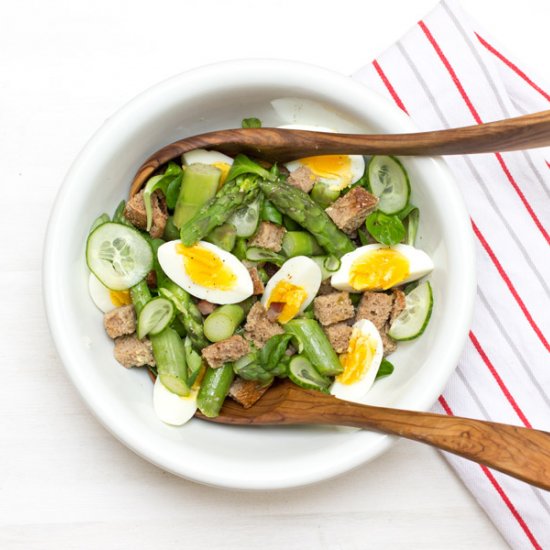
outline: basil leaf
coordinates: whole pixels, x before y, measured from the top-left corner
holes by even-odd
[[[242,128],[261,128],[262,124],[261,120],[255,117],[249,117],[251,118],[247,118],[243,119],[241,124]]]
[[[385,359],[383,359],[381,363],[375,378],[375,380],[377,380],[383,377],[388,376],[392,374],[394,370],[394,367],[392,363]]]
[[[274,177],[270,172],[253,161],[243,154],[240,154],[236,156],[226,179],[226,183],[231,181],[244,174],[254,174],[270,181],[274,181]]]
[[[400,219],[395,215],[387,215],[380,211],[375,211],[366,218],[366,227],[368,231],[375,240],[383,244],[390,246],[400,243],[405,237],[406,231],[404,226]]]

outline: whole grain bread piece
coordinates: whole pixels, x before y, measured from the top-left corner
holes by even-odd
[[[250,310],[247,316],[246,323],[244,327],[245,331],[244,337],[251,341],[260,349],[266,343],[268,339],[275,335],[284,333],[283,329],[277,322],[273,322],[268,319],[267,312],[260,302],[256,302]]]
[[[331,206],[326,209],[326,212],[329,216],[340,229],[347,234],[351,234],[359,228],[365,221],[367,215],[375,209],[379,199],[360,186],[357,186],[349,191],[349,192],[335,201]]]
[[[352,332],[352,327],[343,321],[332,325],[323,327],[323,329],[336,353],[340,354],[347,352],[350,339]]]
[[[211,368],[218,368],[224,365],[225,363],[234,361],[250,352],[250,347],[247,341],[240,335],[234,335],[229,338],[212,344],[202,349],[202,356]]]
[[[361,298],[357,310],[356,317],[356,321],[363,319],[367,319],[371,321],[380,332],[383,329],[389,318],[393,305],[393,298],[391,295],[381,292],[366,291]]]
[[[282,247],[282,242],[285,231],[284,227],[274,223],[265,221],[262,221],[259,225],[257,231],[248,243],[249,246],[254,246],[271,250],[278,253]]]
[[[322,296],[336,292],[338,290],[331,286],[330,282],[330,278],[322,281],[318,291],[317,296]]]
[[[397,348],[397,342],[390,337],[387,333],[388,327],[386,326],[380,333],[381,338],[383,345],[383,356],[385,357],[390,354],[394,352]]]
[[[249,380],[245,380],[237,376],[232,383],[229,390],[229,396],[238,403],[242,405],[245,409],[249,408],[259,400],[271,385],[271,382],[263,385],[257,381]]]
[[[136,330],[136,314],[134,306],[131,304],[119,307],[104,314],[103,322],[105,330],[109,337],[114,339],[121,336],[133,334]]]
[[[253,283],[253,295],[259,295],[263,294],[264,290],[264,285],[259,276],[258,271],[256,267],[247,268]]]
[[[152,224],[149,234],[154,238],[159,238],[163,236],[164,231],[168,217],[168,210],[165,198],[161,191],[156,190],[151,196],[152,212]],[[131,198],[127,203],[124,212],[125,218],[133,225],[139,229],[145,230],[147,226],[147,219],[142,190]]]
[[[150,340],[146,338],[140,341],[135,334],[132,335],[122,336],[116,339],[114,345],[114,356],[117,361],[126,368],[147,366],[155,366],[155,361]]]
[[[406,304],[406,296],[404,292],[400,289],[393,289],[392,293],[393,303],[392,309],[390,315],[389,322],[390,326],[394,321],[404,309]]]
[[[287,183],[307,193],[311,191],[318,178],[313,173],[307,166],[301,166],[292,172],[287,179]]]
[[[315,316],[323,326],[328,326],[351,318],[355,315],[355,310],[349,296],[349,292],[336,292],[320,296],[314,298],[314,312]]]

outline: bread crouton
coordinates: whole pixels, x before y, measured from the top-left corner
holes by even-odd
[[[319,296],[314,299],[314,312],[315,316],[323,326],[327,326],[352,318],[356,314],[348,292],[335,292],[333,293]]]
[[[105,330],[109,337],[114,339],[121,336],[133,334],[136,330],[136,315],[134,306],[132,304],[119,307],[104,314],[104,318],[103,321]]]
[[[343,322],[340,322],[329,326],[323,327],[323,329],[336,353],[340,354],[347,352],[349,342],[352,332],[352,327]]]
[[[115,340],[114,349],[114,356],[117,361],[126,368],[147,366],[155,366],[155,360],[153,354],[151,342],[147,339],[139,340],[135,334],[128,336],[121,336]]]
[[[328,294],[332,294],[338,290],[331,286],[330,282],[330,278],[323,281],[322,282],[318,291],[317,296],[323,296]]]
[[[225,363],[234,361],[247,354],[251,350],[248,343],[241,335],[234,335],[229,338],[210,345],[202,349],[202,356],[211,368],[218,368],[224,365]]]
[[[151,195],[152,213],[152,225],[150,231],[151,238],[159,238],[163,236],[164,231],[168,217],[168,211],[165,198],[161,192],[157,190]],[[131,198],[127,203],[124,212],[125,218],[133,225],[139,229],[145,230],[147,226],[147,219],[142,190]]]
[[[251,248],[254,246],[271,250],[278,253],[282,247],[282,242],[285,231],[284,227],[274,223],[265,221],[262,221],[259,226],[255,234],[251,239],[248,244]]]
[[[264,290],[264,285],[259,276],[258,271],[256,267],[247,268],[253,283],[253,295],[259,295],[263,294]]]
[[[251,380],[245,380],[237,376],[232,383],[229,390],[229,396],[238,403],[242,405],[245,409],[249,408],[253,405],[260,399],[270,386],[271,382],[267,384],[262,384],[259,382]]]
[[[326,212],[329,216],[340,229],[346,233],[350,234],[357,230],[365,221],[367,215],[375,209],[379,199],[360,186],[357,186],[349,191],[349,192],[335,201],[331,206],[326,209]]]
[[[305,166],[301,166],[292,172],[288,178],[287,181],[288,184],[298,188],[308,194],[312,189],[317,180],[317,178],[310,169]]]
[[[380,292],[374,292],[368,291],[363,294],[357,309],[356,320],[367,319],[371,321],[379,331],[381,331],[389,319],[393,304],[393,296]]]
[[[387,327],[380,332],[381,339],[383,344],[383,351],[384,349],[383,356],[385,357],[390,354],[394,352],[397,348],[397,342],[387,335]]]
[[[390,315],[389,322],[390,326],[394,321],[404,309],[406,304],[406,295],[402,290],[398,289],[394,289],[392,292],[393,304],[392,309]]]
[[[275,335],[284,333],[283,329],[277,322],[273,322],[268,319],[267,312],[260,302],[256,302],[249,311],[244,329],[245,329],[245,338],[251,341],[260,349],[266,343],[268,339]]]

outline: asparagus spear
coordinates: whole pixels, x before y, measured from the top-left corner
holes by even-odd
[[[218,342],[226,339],[232,336],[237,328],[244,318],[244,313],[243,308],[236,304],[226,304],[215,309],[204,321],[204,333],[211,342]]]
[[[227,363],[221,367],[215,369],[207,367],[197,398],[197,406],[204,415],[208,417],[213,417],[217,416],[229,391],[234,375],[233,367],[232,363]]]
[[[321,246],[330,254],[340,257],[345,253],[353,251],[355,247],[350,239],[341,231],[337,227],[322,208],[309,197],[310,196],[297,188],[280,181],[272,181],[260,179],[259,183],[260,187],[267,199],[271,201],[278,209],[312,233]]]
[[[251,202],[256,198],[259,192],[258,183],[258,176],[252,175],[241,175],[235,179],[227,182],[216,195],[201,207],[196,214],[181,227],[181,237],[182,243],[186,246],[191,246],[207,235],[216,227],[227,221],[230,216],[242,206]]]

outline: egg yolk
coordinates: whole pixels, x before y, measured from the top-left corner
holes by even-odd
[[[228,163],[220,162],[216,162],[212,165],[217,168],[221,171],[221,175],[219,185],[218,187],[221,188],[224,184],[227,178],[227,176],[231,167]]]
[[[229,290],[235,286],[237,279],[236,275],[228,268],[218,255],[207,249],[197,245],[187,247],[182,244],[176,244],[176,252],[183,256],[184,267],[186,272],[193,282],[206,288],[221,290]]]
[[[301,306],[307,298],[307,293],[304,288],[283,280],[277,283],[273,289],[266,304],[267,309],[273,303],[283,303],[284,306],[277,319],[280,324],[285,324],[297,315]]]
[[[355,383],[362,379],[370,368],[376,352],[376,342],[368,335],[363,334],[359,331],[354,331],[350,340],[347,353],[340,355],[340,362],[344,370],[336,379],[339,382],[346,385],[350,385]]]
[[[300,163],[310,169],[316,176],[325,178],[339,180],[344,185],[350,184],[352,179],[351,164],[351,160],[349,156],[345,155],[326,155],[324,156],[317,156],[300,159]]]
[[[406,256],[399,252],[392,249],[382,248],[370,251],[361,256],[353,262],[350,269],[349,282],[354,289],[359,291],[368,290],[386,290],[406,279],[409,274],[410,264]]]
[[[109,290],[109,296],[112,304],[116,307],[120,307],[126,305],[130,305],[132,302],[129,291],[127,290],[117,291]]]

